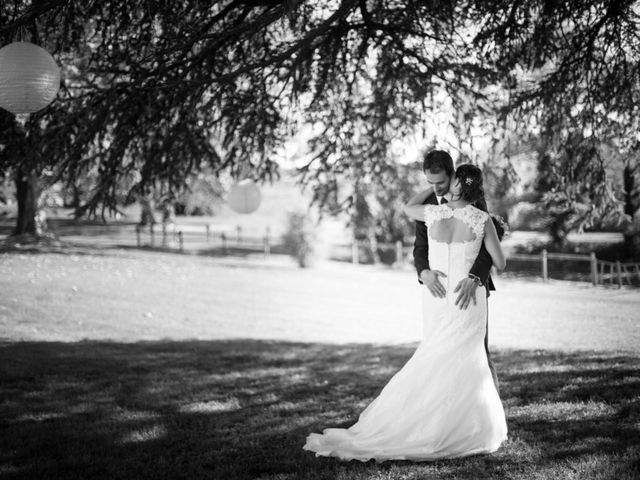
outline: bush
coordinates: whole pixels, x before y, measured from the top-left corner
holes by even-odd
[[[294,257],[302,269],[309,265],[309,260],[313,250],[312,245],[315,236],[308,216],[302,213],[296,212],[288,213],[287,222],[287,226],[283,238],[283,242],[288,253]]]
[[[186,184],[187,188],[175,197],[173,204],[175,210],[175,214],[179,215],[200,216],[215,215],[219,209],[223,202],[224,189],[222,185],[215,175],[209,172],[204,172],[193,176],[186,180]]]
[[[510,229],[515,230],[540,231],[546,231],[547,226],[544,217],[538,212],[536,204],[527,202],[520,202],[510,209],[509,214],[509,223]]]

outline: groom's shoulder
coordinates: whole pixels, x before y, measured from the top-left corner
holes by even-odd
[[[437,198],[435,194],[435,192],[432,192],[425,200],[423,203],[425,205],[438,205]]]

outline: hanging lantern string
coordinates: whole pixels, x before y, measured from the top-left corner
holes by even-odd
[[[39,37],[36,23],[34,18],[34,20],[31,24],[31,31],[32,37],[31,39],[32,43],[37,44],[35,45],[40,45],[40,41]]]
[[[13,42],[27,42],[29,41],[35,45],[39,45],[40,43],[37,27],[35,21],[28,26],[24,24],[21,24],[15,28],[14,32],[11,38]]]
[[[22,24],[15,28],[12,38],[12,42],[24,42],[25,36],[25,26]]]

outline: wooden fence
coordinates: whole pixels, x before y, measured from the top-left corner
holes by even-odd
[[[547,281],[549,278],[548,269],[549,260],[573,261],[578,262],[588,262],[590,265],[590,278],[593,285],[598,285],[597,266],[598,261],[594,252],[588,254],[554,253],[550,253],[544,248],[540,254],[510,254],[507,256],[507,260],[516,260],[523,261],[540,262],[540,268],[543,281]]]
[[[549,261],[568,261],[589,263],[590,278],[592,285],[616,285],[621,287],[625,284],[631,285],[635,276],[640,281],[640,263],[623,263],[619,261],[614,262],[597,259],[595,253],[586,254],[554,253],[544,249],[538,254],[509,254],[506,259],[540,263],[540,271],[543,281],[549,281]],[[361,249],[395,250],[395,264],[399,265],[407,261],[407,256],[411,254],[413,247],[405,246],[400,242],[394,244],[388,243],[378,243],[374,246],[369,242],[361,241],[350,245],[352,252],[352,264],[360,263]]]
[[[205,248],[219,247],[223,254],[227,254],[231,248],[239,248],[262,251],[267,258],[270,254],[272,245],[269,228],[267,227],[263,236],[258,238],[245,236],[240,226],[233,228],[216,224],[198,225],[178,225],[172,224],[151,224],[147,226],[136,225],[136,243],[139,248],[143,245],[144,234],[149,234],[149,247],[177,247],[180,252],[185,251],[185,241],[189,240],[192,245]]]
[[[549,260],[565,260],[581,262],[588,262],[590,265],[590,278],[593,285],[615,284],[621,287],[625,284],[632,285],[633,278],[636,277],[640,280],[640,263],[623,263],[619,261],[614,262],[597,259],[595,253],[585,254],[550,253],[545,249],[539,254],[510,254],[507,259],[541,262],[541,274],[544,281],[548,281],[548,264]],[[608,267],[608,273],[605,271]]]
[[[604,284],[608,278],[608,285],[613,285],[615,281],[619,287],[622,287],[625,282],[631,286],[633,277],[635,276],[640,280],[640,263],[622,263],[618,261],[614,262],[604,261],[597,260],[600,267],[598,275],[599,284]],[[609,274],[605,273],[607,266],[609,269]]]
[[[258,238],[244,236],[241,227],[232,227],[213,224],[198,225],[155,224],[144,227],[136,225],[136,238],[138,247],[142,246],[145,230],[149,236],[149,246],[169,247],[176,246],[182,252],[185,247],[185,237],[189,237],[194,244],[208,248],[218,246],[224,255],[232,248],[238,248],[262,251],[267,258],[272,251],[272,241],[268,227],[263,236]],[[640,263],[623,263],[619,261],[614,262],[597,259],[595,253],[585,254],[557,253],[549,252],[545,248],[540,254],[509,254],[506,259],[538,263],[543,281],[549,280],[549,262],[557,260],[589,263],[590,278],[592,285],[631,285],[635,276],[640,281]],[[380,261],[378,252],[392,252],[393,265],[402,265],[409,262],[409,256],[413,250],[413,246],[403,246],[402,242],[390,243],[359,241],[350,244],[334,246],[350,249],[351,263],[360,264],[364,256],[363,251],[376,263]]]

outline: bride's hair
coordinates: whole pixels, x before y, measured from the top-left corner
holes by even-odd
[[[462,199],[471,203],[482,210],[486,211],[486,201],[484,200],[484,196],[482,172],[480,168],[471,164],[464,164],[459,166],[455,171],[455,177],[460,181],[461,195]],[[484,207],[484,209],[479,206],[475,203],[481,203]]]
[[[483,187],[483,180],[481,168],[471,164],[463,164],[458,167],[455,172],[455,177],[460,181],[461,194],[461,198],[467,201],[480,210],[489,213]],[[505,233],[505,225],[497,218],[493,215],[490,215],[497,232],[499,240],[502,240]]]

